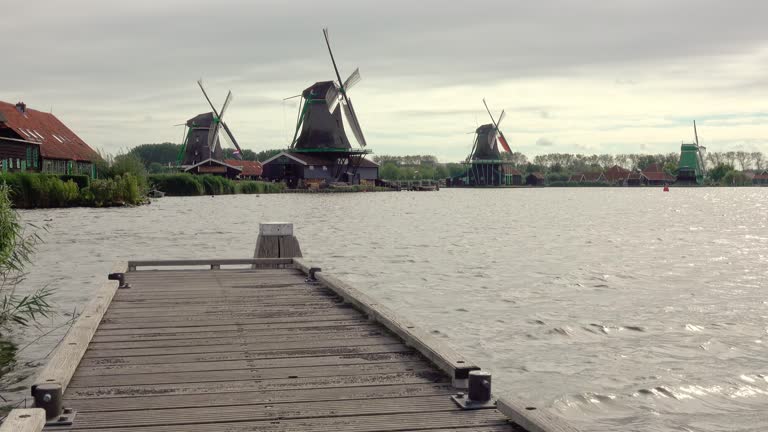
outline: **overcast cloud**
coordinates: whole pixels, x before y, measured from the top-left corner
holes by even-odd
[[[194,81],[202,77],[215,103],[221,104],[228,89],[236,95],[226,119],[243,146],[257,151],[288,146],[295,120],[296,101],[282,102],[317,81],[335,78],[320,32],[327,25],[341,74],[347,76],[359,65],[363,80],[350,92],[371,149],[378,154],[431,153],[448,162],[462,159],[470,151],[472,137],[466,133],[488,120],[481,101],[484,96],[496,114],[505,108],[508,114],[502,128],[513,149],[530,155],[553,152],[678,152],[681,140],[692,140],[692,119],[698,120],[701,143],[712,151],[738,149],[768,151],[768,79],[765,74],[768,69],[768,2],[757,0],[733,1],[696,0],[492,1],[455,2],[441,1],[181,1],[29,0],[24,2],[0,0],[0,35],[4,53],[0,79],[0,101],[24,100],[31,108],[52,111],[92,146],[113,152],[143,143],[181,140],[182,129],[173,126],[209,109]]]

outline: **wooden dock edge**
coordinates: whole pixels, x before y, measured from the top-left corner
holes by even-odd
[[[94,293],[92,300],[86,305],[73,325],[55,350],[53,355],[42,371],[36,378],[35,384],[54,383],[62,386],[62,392],[65,391],[88,346],[115,294],[120,283],[116,280],[107,280],[102,285],[100,289]],[[127,262],[120,262],[113,265],[111,273],[124,273],[127,268]]]
[[[46,419],[44,410],[39,408],[34,408],[30,409],[14,409],[10,411],[5,420],[0,426],[0,432],[38,432],[42,431],[45,425]]]
[[[466,383],[470,371],[481,369],[479,367],[453,349],[416,326],[412,323],[404,319],[388,308],[379,304],[373,299],[340,279],[326,275],[321,272],[315,272],[316,279],[350,304],[367,315],[369,319],[380,323],[403,340],[407,345],[413,347],[445,373],[452,377],[456,388],[466,388]],[[312,267],[300,258],[295,258],[296,267],[307,274]]]
[[[470,371],[482,369],[450,347],[396,314],[388,308],[379,304],[369,296],[336,277],[325,275],[318,270],[313,274],[317,280],[366,315],[370,319],[380,323],[399,337],[409,346],[415,349],[453,379],[455,388],[466,388],[466,380]],[[509,419],[531,432],[580,432],[547,411],[521,402],[509,397],[496,397],[498,410]],[[313,267],[302,258],[294,258],[295,267],[308,275]]]

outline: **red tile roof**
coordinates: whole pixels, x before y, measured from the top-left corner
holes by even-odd
[[[614,166],[605,171],[605,176],[608,181],[613,182],[626,179],[630,173],[630,171],[615,164]]]
[[[644,170],[643,175],[650,181],[664,181],[673,182],[676,180],[675,177],[670,175],[663,172],[645,172]]]
[[[249,177],[257,177],[261,176],[263,171],[261,162],[256,161],[252,161],[232,159],[225,159],[224,162],[229,165],[236,167],[238,167],[242,169],[241,175]]]
[[[0,101],[0,113],[5,120],[0,126],[9,128],[15,132],[21,139],[40,144],[40,153],[43,158],[52,159],[60,159],[82,161],[92,161],[100,159],[99,155],[81,139],[52,114],[26,108],[23,114],[18,110],[16,105]]]
[[[656,172],[663,172],[663,170],[658,164],[654,163],[649,165],[644,169],[642,171],[643,173]]]
[[[502,168],[504,173],[508,175],[522,175],[522,173],[518,170],[512,167],[507,165],[503,165]]]
[[[761,174],[756,174],[753,178],[753,179],[762,180],[768,180],[768,173],[763,173]]]
[[[589,172],[583,174],[585,183],[586,182],[595,182],[606,181],[602,172]]]

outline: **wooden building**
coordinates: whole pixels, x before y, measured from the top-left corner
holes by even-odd
[[[764,170],[761,172],[756,172],[752,180],[753,185],[766,186],[768,186],[768,170]]]
[[[241,179],[255,180],[261,178],[263,172],[263,168],[261,162],[257,161],[252,161],[233,159],[225,159],[224,162],[228,165],[241,169],[239,177]]]
[[[332,183],[339,179],[350,184],[374,184],[379,174],[379,165],[365,158],[361,158],[355,170],[348,170],[345,165],[348,160],[345,156],[341,158],[326,154],[289,151],[284,151],[263,162],[263,176],[269,180],[284,181],[290,187],[316,187],[323,183]]]
[[[542,173],[538,172],[534,172],[529,174],[526,178],[526,184],[532,186],[542,186],[546,184],[546,179],[544,175]]]
[[[615,165],[605,171],[605,178],[608,183],[621,185],[625,183],[631,171],[617,165]]]
[[[184,172],[197,175],[205,175],[205,174],[225,177],[230,179],[234,179],[239,177],[242,171],[242,168],[230,165],[222,161],[213,158],[209,158],[190,166],[184,167]]]
[[[84,174],[96,177],[94,162],[101,158],[96,152],[52,114],[30,109],[22,102],[13,104],[0,101],[0,166],[3,172],[21,172],[28,171],[58,174]]]

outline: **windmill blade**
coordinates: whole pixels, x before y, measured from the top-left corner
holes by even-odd
[[[482,99],[483,103],[490,117],[493,124],[498,128],[497,122],[495,120],[484,98]]]
[[[471,160],[476,150],[478,141],[478,137],[476,135],[473,141],[473,146],[471,151],[467,159],[467,160]]]
[[[697,146],[699,145],[699,141],[697,131],[696,122],[694,119],[694,123],[695,141]]]
[[[483,97],[483,102],[490,117],[499,135],[498,139],[502,146],[506,152],[511,153],[511,149],[508,144],[502,132],[499,128],[499,124],[504,117],[505,111],[503,110],[499,118],[498,122],[496,121],[490,111],[484,98]]]
[[[225,100],[225,102],[218,116],[218,121],[222,123],[224,114],[230,103],[232,101],[233,95],[231,91],[229,91]]]
[[[354,72],[349,76],[345,82],[344,82],[342,87],[345,92],[348,91],[361,80],[361,77],[359,72],[359,68],[356,68]]]
[[[232,133],[230,129],[225,122],[221,122],[221,124],[225,132],[225,136],[228,137],[229,142],[235,147],[242,159],[243,154],[242,150],[239,145],[237,141]]]
[[[327,92],[325,97],[326,103],[328,107],[329,113],[333,114],[333,113],[338,105],[340,93],[339,89],[338,89],[335,84],[329,88]]]
[[[208,141],[208,146],[211,152],[211,158],[215,150],[216,144],[218,137],[219,127],[220,123],[214,118],[213,122],[209,128]]]
[[[497,122],[496,123],[496,127],[499,128],[502,121],[505,117],[505,112],[503,109],[502,111]]]
[[[355,138],[362,148],[367,145],[364,137],[358,120],[353,107],[350,99],[345,97],[345,100],[342,104],[343,109],[347,122],[355,137]]]
[[[499,129],[499,133],[498,140],[499,142],[507,153],[512,153],[511,149],[506,140],[503,134]]]
[[[197,81],[197,82],[204,95],[210,106],[212,110],[212,111],[216,117],[219,117],[219,115],[210,99],[207,94],[207,93],[204,88],[203,84],[202,79],[201,79]]]

